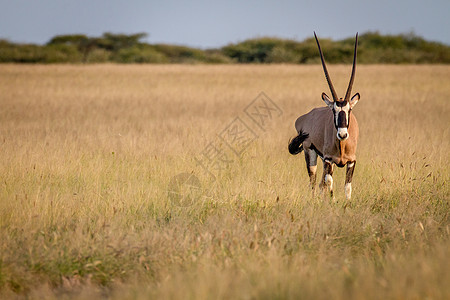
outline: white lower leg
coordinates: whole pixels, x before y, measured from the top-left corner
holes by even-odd
[[[316,174],[317,166],[309,166],[309,172],[310,182],[310,186],[313,190],[314,189]]]
[[[326,186],[329,190],[331,193],[333,190],[333,179],[331,175],[327,174],[325,176],[325,184]]]
[[[351,199],[352,188],[351,183],[346,183],[345,186],[345,191],[346,199],[349,200]]]

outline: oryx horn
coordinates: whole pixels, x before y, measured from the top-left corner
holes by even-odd
[[[314,33],[314,34],[318,47],[323,68],[325,75],[326,78],[334,101],[338,101],[339,99],[331,81],[331,79],[327,70],[327,69],[323,55],[318,39],[315,32]]]
[[[349,100],[351,95],[351,91],[355,75],[356,67],[357,50],[358,38],[358,34],[357,32],[356,37],[354,51],[353,65],[352,70],[351,76],[347,91],[345,96],[344,101],[348,101]]]

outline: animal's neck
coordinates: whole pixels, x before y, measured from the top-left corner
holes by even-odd
[[[342,156],[342,154],[345,149],[345,145],[346,141],[342,141],[336,138],[336,141],[337,147],[339,151],[339,155]]]

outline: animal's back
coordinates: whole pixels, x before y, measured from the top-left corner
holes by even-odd
[[[295,123],[295,127],[298,133],[307,133],[310,137],[313,136],[323,137],[323,133],[325,129],[325,126],[330,119],[332,122],[333,115],[331,111],[328,107],[322,107],[318,108],[315,108],[306,114],[301,116],[297,119]]]

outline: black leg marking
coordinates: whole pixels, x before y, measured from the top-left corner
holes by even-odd
[[[346,175],[345,184],[353,182],[352,181],[352,179],[356,163],[356,161],[349,163],[347,165]]]
[[[328,161],[329,160],[324,160],[323,163],[324,171],[323,169],[322,186],[325,189],[329,188],[331,198],[333,198],[333,180],[332,176],[333,172],[333,166],[332,162]]]
[[[347,165],[346,175],[345,184],[345,191],[346,199],[349,200],[351,199],[352,190],[352,186],[351,184],[354,171],[356,163],[356,161],[352,162],[349,162]]]
[[[322,158],[323,160],[323,154],[313,145],[315,144],[311,144],[310,149],[314,150],[318,156]]]

